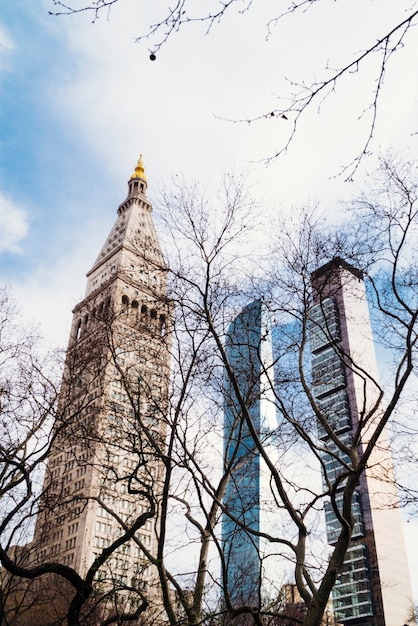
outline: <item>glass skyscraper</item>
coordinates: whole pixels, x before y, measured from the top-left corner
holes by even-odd
[[[268,441],[277,426],[274,404],[269,379],[273,379],[273,364],[271,332],[267,313],[262,301],[255,301],[244,308],[228,329],[226,344],[227,357],[239,390],[239,396],[247,409],[243,410],[230,376],[226,376],[224,410],[224,449],[225,469],[229,468],[231,473],[224,499],[224,505],[227,511],[223,516],[223,540],[226,570],[226,591],[236,606],[242,605],[259,606],[267,598],[277,597],[281,571],[279,557],[273,554],[267,543],[251,531],[274,531],[274,525],[278,522],[277,517],[273,520],[269,515],[269,501],[273,500],[266,469],[255,443],[245,414],[247,410],[252,426],[263,444],[268,447],[270,456],[274,455],[274,446]]]
[[[336,259],[314,272],[312,276],[316,304],[311,311],[309,321],[312,358],[312,382],[317,405],[326,418],[329,429],[318,423],[318,437],[323,446],[321,453],[324,481],[336,487],[335,502],[340,511],[344,481],[339,482],[339,475],[343,473],[345,464],[350,466],[351,460],[334,441],[330,433],[334,433],[346,449],[351,447],[356,430],[361,430],[359,447],[366,445],[379,418],[378,375],[365,287],[361,272],[340,259]],[[332,596],[336,622],[349,625],[360,624],[367,626],[401,626],[412,618],[412,595],[389,443],[387,435],[383,432],[369,462],[369,467],[361,478],[353,498],[352,510],[355,522],[350,545],[341,574],[338,576]],[[325,506],[327,540],[331,546],[336,543],[341,527],[333,506],[328,502]]]

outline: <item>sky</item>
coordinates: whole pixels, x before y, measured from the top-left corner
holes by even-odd
[[[157,203],[159,191],[181,175],[215,190],[223,174],[232,168],[244,174],[267,219],[295,207],[317,202],[324,213],[337,220],[343,202],[357,196],[369,181],[379,154],[391,150],[418,159],[417,111],[418,107],[418,41],[414,27],[387,65],[373,144],[351,183],[338,173],[361,151],[370,119],[369,106],[378,59],[375,55],[335,85],[335,89],[325,101],[316,103],[301,120],[294,140],[284,156],[268,159],[284,146],[293,123],[293,117],[268,116],[250,124],[245,121],[279,108],[298,85],[327,77],[327,67],[337,67],[352,60],[353,54],[367,48],[416,6],[412,0],[320,0],[307,11],[285,17],[267,31],[267,23],[290,5],[290,0],[254,0],[250,7],[240,1],[207,33],[204,24],[188,24],[159,50],[155,62],[148,59],[154,40],[134,41],[165,13],[166,1],[121,0],[95,21],[88,11],[70,16],[52,16],[53,0],[3,0],[0,7],[0,281],[11,286],[27,320],[33,320],[53,345],[66,345],[73,307],[84,295],[85,279],[115,219],[117,207],[126,198],[127,182],[141,152],[144,158],[150,199]],[[418,548],[412,544],[411,569],[417,568]],[[414,589],[418,599],[418,571],[414,571]],[[411,537],[416,526],[410,521],[406,529]],[[197,3],[204,13],[210,2]],[[74,0],[74,6],[82,6],[84,0]]]

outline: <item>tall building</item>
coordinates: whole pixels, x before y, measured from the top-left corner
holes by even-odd
[[[310,338],[312,357],[312,376],[316,401],[326,421],[318,424],[318,436],[323,444],[322,458],[324,478],[336,487],[336,502],[339,509],[345,483],[338,478],[344,470],[344,463],[350,466],[351,460],[332,438],[332,433],[349,448],[360,431],[359,445],[360,449],[367,444],[381,413],[379,380],[364,280],[361,272],[339,258],[316,270],[312,275],[315,304],[310,314]],[[342,572],[338,577],[332,596],[336,622],[349,626],[356,624],[367,626],[401,626],[410,620],[412,615],[412,596],[389,442],[387,434],[383,432],[355,491],[353,499],[354,529]],[[329,501],[325,506],[327,539],[331,546],[336,543],[341,527],[334,509]]]
[[[170,341],[170,304],[166,295],[166,267],[151,216],[152,207],[146,195],[147,183],[141,156],[128,184],[128,195],[117,210],[117,219],[87,277],[86,297],[74,308],[72,326],[59,401],[59,416],[53,428],[54,438],[47,464],[40,507],[34,534],[35,562],[54,561],[71,566],[84,578],[96,558],[129,528],[137,528],[132,538],[121,545],[98,567],[95,577],[104,593],[114,589],[108,603],[122,611],[124,603],[130,609],[142,600],[141,595],[155,576],[149,557],[156,554],[155,510],[160,493],[163,469],[161,458],[165,451],[166,416],[168,389]],[[157,622],[157,615],[154,609],[152,624]],[[136,598],[131,588],[139,590]]]
[[[226,574],[225,591],[235,606],[249,605],[258,607],[264,602],[277,598],[282,584],[280,558],[269,543],[250,531],[276,533],[280,521],[270,513],[274,499],[267,469],[255,445],[254,439],[237,396],[230,376],[225,377],[224,424],[224,469],[231,472],[223,503],[227,511],[223,516],[222,529]],[[275,454],[274,447],[269,441],[277,426],[274,399],[272,395],[273,364],[271,331],[267,312],[261,301],[255,301],[244,308],[228,329],[226,341],[226,353],[241,395],[256,433],[273,459]]]

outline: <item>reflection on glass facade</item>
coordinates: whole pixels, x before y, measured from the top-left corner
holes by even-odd
[[[336,513],[342,506],[342,493],[345,483],[342,477],[346,467],[350,466],[350,459],[331,438],[331,434],[335,433],[342,444],[350,446],[352,439],[352,422],[347,392],[347,384],[344,365],[341,355],[341,332],[336,298],[328,297],[311,309],[309,323],[310,341],[312,356],[312,383],[318,405],[324,417],[323,424],[318,419],[318,438],[324,443],[324,449],[321,453],[324,487],[328,485],[337,485],[334,504],[329,501],[325,503],[325,515],[328,544],[332,545],[337,542],[341,529],[341,524]],[[364,526],[361,501],[361,495],[358,490],[353,497],[353,512],[355,523],[351,541],[353,545],[348,549],[342,572],[338,577],[332,595],[335,617],[336,621],[344,623],[373,616],[370,576],[366,545],[361,541],[364,536]]]
[[[272,586],[266,595],[263,585],[267,579],[276,584],[282,580],[283,565],[271,558],[272,567],[266,567],[271,547],[256,535],[266,527],[270,529],[267,512],[278,510],[271,503],[274,499],[264,463],[256,448],[249,424],[269,449],[269,454],[278,464],[278,451],[268,440],[275,427],[274,401],[268,398],[268,386],[263,379],[266,363],[272,363],[271,335],[262,302],[254,302],[245,308],[231,325],[227,333],[226,352],[237,383],[235,388],[227,375],[224,390],[224,467],[231,474],[224,498],[222,532],[225,560],[224,587],[234,605],[260,606],[265,598],[278,597]],[[315,306],[311,309],[308,325],[312,362],[312,389],[321,414],[317,427],[324,490],[331,494],[324,506],[327,540],[330,546],[336,546],[341,530],[342,497],[351,460],[347,454],[362,416],[369,414],[367,429],[363,429],[359,444],[360,452],[381,416],[380,389],[365,288],[362,273],[339,258],[313,272],[312,281]],[[350,543],[342,570],[337,578],[332,597],[336,622],[348,626],[400,626],[412,622],[412,596],[388,436],[383,429],[377,446],[371,451],[368,468],[360,477],[352,502],[354,525]],[[249,417],[236,397],[237,386]]]
[[[333,592],[333,604],[335,617],[337,621],[342,621],[347,622],[351,620],[356,620],[360,618],[369,617],[373,615],[370,586],[368,558],[366,549],[364,545],[359,544],[349,548],[347,552],[344,568],[338,579]]]
[[[260,601],[260,568],[258,539],[239,524],[259,532],[260,459],[238,401],[230,377],[226,376],[225,387],[224,440],[224,454],[225,462],[231,469],[231,477],[228,483],[224,501],[230,515],[223,515],[223,543],[228,575],[228,591],[234,603],[258,605]],[[260,432],[260,382],[261,364],[259,356],[259,349],[261,341],[261,302],[254,302],[244,309],[229,328],[226,343],[227,356],[255,429]]]
[[[360,425],[359,453],[363,450],[379,423],[384,410],[363,273],[340,258],[336,258],[314,272],[312,276],[314,306],[310,313],[309,330],[312,359],[312,385],[319,411],[317,432],[320,445],[323,449],[322,456],[324,489],[332,495],[324,507],[328,543],[332,546],[337,543],[341,528],[340,519],[346,466],[351,464],[343,447],[351,447],[354,434]],[[378,443],[370,452],[368,467],[361,475],[353,497],[352,511],[355,523],[345,561],[332,595],[336,621],[347,626],[400,626],[414,623],[412,594],[389,440],[384,428],[380,434]]]
[[[230,477],[223,502],[226,509],[222,522],[222,532],[227,575],[226,590],[235,605],[245,605],[258,606],[267,592],[262,590],[272,583],[272,578],[281,577],[275,564],[269,571],[269,563],[275,561],[269,557],[268,548],[252,531],[264,530],[269,508],[266,493],[266,481],[263,472],[263,465],[248,424],[230,377],[226,375],[224,390],[224,456],[225,470],[230,470]],[[269,385],[266,380],[266,369],[272,366],[272,356],[271,333],[263,303],[256,301],[247,306],[233,322],[228,330],[226,342],[227,356],[253,428],[265,445],[269,445],[267,440],[276,423],[274,404],[269,397]]]

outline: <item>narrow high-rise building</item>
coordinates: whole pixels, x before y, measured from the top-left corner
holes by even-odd
[[[283,570],[280,557],[275,546],[253,532],[267,532],[274,536],[277,532],[280,524],[274,504],[270,474],[258,450],[247,419],[237,395],[232,377],[225,375],[224,423],[224,468],[230,475],[224,499],[225,511],[222,522],[222,532],[225,564],[224,577],[224,591],[234,607],[245,606],[259,607],[278,597],[282,583]],[[271,438],[277,427],[277,421],[272,384],[274,380],[273,367],[272,338],[267,309],[261,301],[255,301],[244,308],[229,327],[226,340],[227,357],[241,397],[255,432],[273,460],[277,456]],[[239,623],[245,624],[245,616],[241,616]]]
[[[313,386],[317,404],[324,417],[322,424],[318,422],[318,437],[323,446],[322,457],[325,489],[331,485],[335,492],[335,500],[339,511],[345,481],[338,478],[352,462],[341,447],[351,448],[359,432],[358,446],[361,452],[370,439],[382,412],[379,379],[365,287],[362,272],[338,258],[315,271],[312,275],[315,305],[309,315]],[[383,430],[370,458],[367,470],[361,477],[353,498],[354,529],[342,572],[338,577],[332,596],[336,622],[349,626],[401,626],[412,619],[413,608],[411,587],[389,442],[387,435]],[[341,526],[334,509],[329,501],[325,507],[327,539],[331,546],[337,542]]]
[[[34,563],[52,561],[71,566],[84,578],[94,562],[99,566],[93,577],[104,596],[111,589],[109,597],[98,605],[97,612],[132,610],[143,600],[156,572],[149,559],[156,554],[156,520],[163,476],[162,458],[165,448],[170,342],[170,303],[166,295],[166,267],[151,217],[152,207],[146,195],[147,183],[141,156],[128,184],[128,195],[117,210],[117,219],[87,277],[86,297],[74,308],[72,326],[59,401],[59,416],[53,428],[54,439],[48,459],[41,501],[33,540]],[[130,528],[136,530],[101,563],[94,561],[118,539],[124,536]],[[158,614],[154,607],[150,623],[158,623]]]

